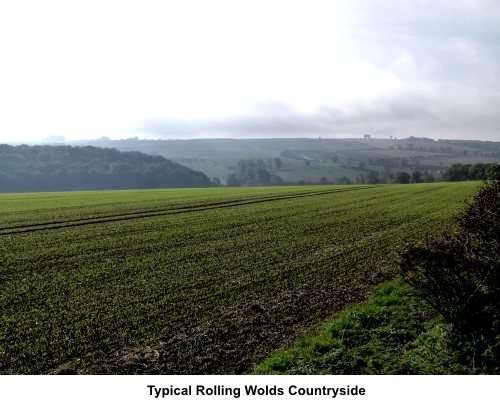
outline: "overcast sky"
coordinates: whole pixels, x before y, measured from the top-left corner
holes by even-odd
[[[40,142],[44,140],[142,137],[167,139],[205,137],[285,137],[289,136],[360,137],[367,133],[375,137],[425,136],[434,138],[500,140],[500,0],[196,0],[44,1],[0,0],[0,142]]]

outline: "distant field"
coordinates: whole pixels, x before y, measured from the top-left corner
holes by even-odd
[[[329,183],[344,184],[338,180],[344,176],[354,183],[358,183],[357,178],[364,171],[373,170],[382,173],[387,172],[387,167],[393,172],[402,171],[429,170],[437,180],[441,179],[441,171],[455,163],[487,163],[498,162],[500,155],[500,143],[486,142],[435,141],[423,139],[388,139],[359,137],[347,139],[335,138],[218,139],[162,140],[147,140],[131,139],[112,141],[87,141],[82,144],[92,144],[96,146],[116,148],[123,151],[133,151],[138,150],[145,153],[160,155],[205,174],[210,178],[217,177],[224,183],[240,160],[260,159],[266,163],[266,170],[292,184],[303,182],[318,184],[323,176]],[[277,168],[267,162],[277,157],[281,158],[283,164],[281,168]],[[309,160],[310,166],[305,166],[305,160]]]
[[[442,229],[446,222],[476,190],[478,183],[437,183],[409,185],[194,189],[20,194],[0,194],[0,374],[36,374],[66,372],[93,373],[197,374],[244,373],[275,350],[292,342],[327,317],[353,303],[365,299],[381,281],[392,277],[396,250],[407,240],[424,237],[428,233]]]

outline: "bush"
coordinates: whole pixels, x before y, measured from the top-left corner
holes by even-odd
[[[464,213],[457,217],[454,230],[428,239],[424,245],[409,245],[400,255],[400,267],[404,279],[419,291],[420,295],[443,316],[445,320],[451,324],[455,335],[455,343],[463,354],[463,360],[479,371],[488,373],[500,371],[500,207],[500,179],[497,168],[493,167],[489,179],[485,181],[471,203],[467,204]]]

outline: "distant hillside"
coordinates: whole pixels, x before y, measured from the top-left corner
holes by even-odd
[[[253,161],[256,167],[267,172],[260,184],[266,184],[267,178],[271,184],[316,184],[333,183],[338,184],[372,182],[395,182],[402,176],[441,180],[446,169],[457,163],[463,164],[490,163],[500,161],[500,142],[479,141],[443,140],[436,141],[428,138],[410,137],[406,139],[389,138],[385,139],[367,137],[346,139],[324,138],[226,139],[158,140],[143,140],[135,138],[113,141],[106,138],[84,143],[99,146],[113,147],[123,151],[139,150],[146,153],[157,154],[204,173],[215,180],[219,179],[224,184],[232,184],[233,180],[241,174],[241,167]],[[240,180],[241,185],[249,182]],[[280,158],[277,166],[275,158]]]
[[[31,146],[25,145],[13,146],[2,144],[0,148],[0,192],[66,191],[73,190],[133,189],[152,188],[207,187],[212,184],[206,175],[160,156],[153,156],[138,152],[121,152],[115,149],[90,146],[53,146],[43,145]]]

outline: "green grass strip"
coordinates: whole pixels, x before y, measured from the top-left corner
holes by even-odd
[[[382,284],[370,300],[345,310],[324,324],[311,335],[304,338],[291,348],[277,353],[255,368],[254,374],[316,375],[335,374],[339,375],[404,374],[468,374],[474,372],[459,364],[459,354],[453,351],[450,342],[450,329],[427,304],[417,297],[413,288],[399,279]]]

